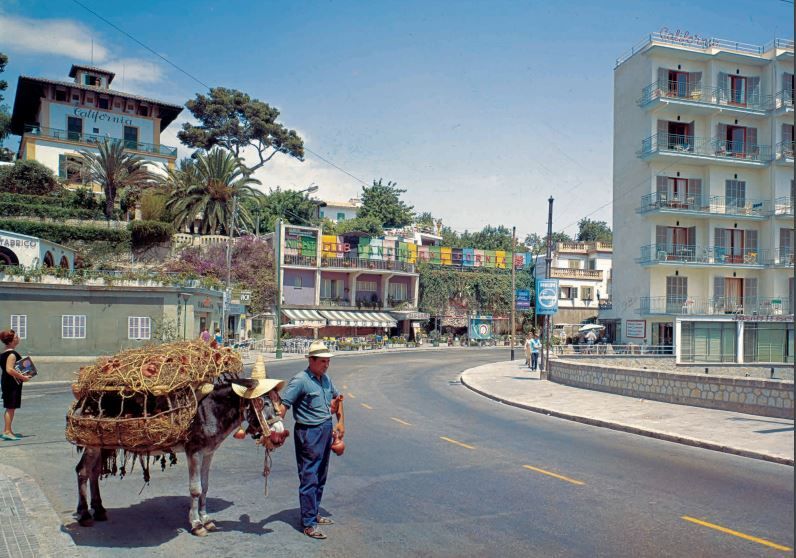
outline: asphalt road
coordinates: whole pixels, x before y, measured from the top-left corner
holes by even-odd
[[[291,440],[274,455],[268,498],[263,495],[262,452],[249,441],[226,440],[213,461],[208,508],[222,530],[200,540],[186,532],[188,511],[187,470],[183,456],[176,467],[152,471],[152,483],[144,488],[139,469],[123,480],[114,477],[101,482],[110,520],[90,528],[77,527],[71,515],[76,504],[75,450],[63,440],[64,413],[72,397],[67,387],[27,386],[15,429],[30,436],[19,442],[0,445],[2,462],[28,471],[39,483],[84,556],[248,556],[253,555],[346,557],[445,556],[635,557],[650,556],[695,557],[737,557],[793,555],[773,546],[794,547],[794,468],[564,421],[502,405],[477,395],[459,383],[459,374],[466,368],[507,358],[506,351],[463,349],[459,351],[402,353],[334,359],[329,373],[346,397],[347,448],[344,457],[333,456],[323,507],[337,523],[325,529],[330,539],[318,542],[302,535],[298,527],[297,478]],[[288,378],[302,367],[302,361],[288,361],[268,366],[268,376]]]

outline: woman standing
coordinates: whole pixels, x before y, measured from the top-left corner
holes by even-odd
[[[5,349],[0,355],[0,369],[2,373],[0,380],[0,384],[2,388],[2,396],[5,409],[4,420],[4,429],[0,438],[11,441],[16,441],[20,439],[12,430],[12,423],[15,412],[21,405],[22,383],[28,381],[30,377],[17,371],[14,367],[21,356],[15,349],[21,340],[14,330],[5,330],[0,332],[0,341],[5,345]]]

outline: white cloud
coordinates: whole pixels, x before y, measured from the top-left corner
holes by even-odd
[[[11,16],[0,14],[0,35],[5,49],[18,52],[57,55],[83,61],[92,61],[92,41],[93,33],[90,28],[72,20],[57,20],[31,19]],[[109,52],[107,48],[95,38],[93,42],[93,59],[95,63],[100,63],[108,58]]]
[[[156,83],[161,81],[164,77],[164,73],[162,67],[156,63],[145,59],[135,58],[120,58],[116,59],[112,59],[102,63],[102,67],[116,73],[116,77],[114,78],[113,87],[127,92],[130,88],[125,88],[127,83]]]
[[[278,154],[263,167],[257,170],[254,176],[262,182],[260,189],[266,192],[279,186],[283,189],[301,190],[306,188],[313,183],[319,186],[319,190],[312,196],[325,201],[342,201],[358,196],[361,191],[361,185],[353,179],[323,162],[309,156],[302,162],[286,155]],[[256,153],[254,157],[245,158],[249,164],[257,160]]]

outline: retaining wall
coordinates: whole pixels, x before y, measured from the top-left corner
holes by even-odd
[[[576,387],[659,401],[739,412],[772,417],[794,419],[794,385],[793,381],[740,378],[714,377],[703,375],[616,367],[609,364],[604,365],[563,359],[551,360],[549,380]]]

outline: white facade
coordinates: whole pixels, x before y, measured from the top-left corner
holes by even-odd
[[[576,324],[598,315],[599,308],[610,304],[612,287],[612,243],[596,242],[558,242],[551,254],[551,278],[559,280],[559,312],[553,316],[553,324],[563,323]],[[536,258],[536,278],[546,278],[545,256],[541,255]]]
[[[326,218],[336,223],[345,220],[350,220],[356,218],[358,210],[361,205],[360,199],[354,198],[347,201],[326,201],[319,211],[320,218]]]
[[[641,337],[627,337],[628,323],[636,336],[643,320],[646,343],[668,345],[676,342],[674,323],[677,316],[742,316],[786,316],[793,313],[793,122],[793,81],[794,53],[792,40],[777,40],[763,47],[653,32],[648,41],[620,60],[615,70],[613,198],[615,269],[612,309],[600,316],[620,320],[622,341],[641,343]]]

